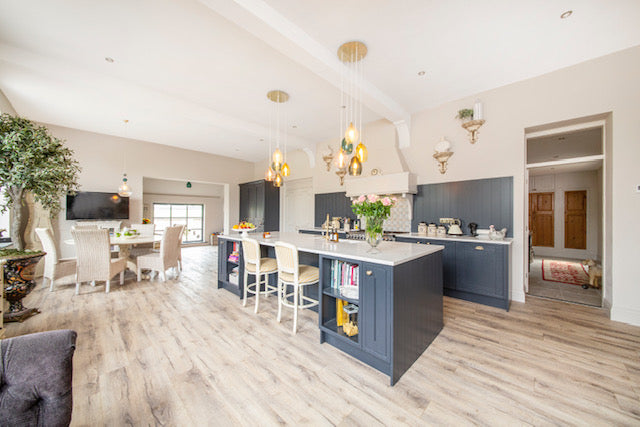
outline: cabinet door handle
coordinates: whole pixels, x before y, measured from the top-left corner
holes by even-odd
[[[366,273],[367,276],[371,276],[372,275],[372,271],[371,270],[367,270]]]
[[[480,251],[484,250],[484,247],[482,246],[477,246],[476,245],[475,250],[479,250]]]

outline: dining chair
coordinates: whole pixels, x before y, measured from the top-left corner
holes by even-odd
[[[144,255],[136,257],[137,271],[137,281],[141,281],[142,269],[149,269],[160,273],[163,281],[166,281],[166,270],[170,268],[178,268],[179,243],[181,238],[181,231],[184,226],[178,225],[179,226],[168,227],[164,230],[159,252]]]
[[[153,252],[154,248],[154,243],[141,243],[143,244],[138,244],[132,247],[129,252],[131,257],[135,258],[139,256],[148,254]],[[141,236],[148,237],[152,237],[155,232],[155,224],[151,223],[149,224],[131,224],[130,229],[136,230]]]
[[[178,268],[181,273],[182,269],[182,238],[184,235],[186,229],[186,225],[182,225],[182,228],[180,232],[180,236],[177,243],[178,245],[177,249],[178,253]]]
[[[71,284],[76,283],[76,258],[58,258],[58,252],[54,240],[52,232],[49,228],[36,228],[35,231],[42,244],[44,252],[46,252],[43,279],[43,285],[46,285],[49,281],[50,291],[54,291],[54,284],[62,285],[63,284]]]
[[[107,229],[89,228],[80,228],[74,227],[71,231],[75,243],[77,255],[77,263],[76,294],[79,294],[80,284],[84,282],[106,281],[106,292],[110,292],[110,284],[111,280],[116,274],[120,273],[120,284],[124,284],[124,272],[126,268],[126,258],[111,258],[109,233]]]
[[[278,307],[277,322],[281,321],[282,306],[294,308],[293,327],[292,331],[295,335],[297,331],[297,326],[298,310],[312,307],[318,305],[318,301],[304,295],[303,288],[307,286],[319,283],[319,268],[312,266],[299,264],[299,259],[297,247],[291,244],[278,241],[275,245],[278,273]],[[291,286],[294,289],[288,293],[287,286]]]

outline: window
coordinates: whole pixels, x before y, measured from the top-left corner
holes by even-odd
[[[156,227],[156,232],[163,232],[166,227],[177,225],[186,225],[186,231],[182,237],[182,243],[198,243],[203,242],[203,227],[204,205],[200,204],[179,204],[153,203],[153,216]]]

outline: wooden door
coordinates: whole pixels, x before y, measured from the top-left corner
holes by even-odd
[[[529,228],[532,235],[532,245],[537,246],[554,247],[554,192],[548,192],[546,193],[530,193],[529,198]]]
[[[579,191],[565,191],[565,248],[570,249],[586,249],[586,218],[587,202],[586,189]]]

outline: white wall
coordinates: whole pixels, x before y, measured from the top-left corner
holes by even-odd
[[[191,188],[186,188],[186,181],[173,181],[145,178],[143,180],[143,206],[148,206],[149,210],[145,215],[153,222],[153,203],[169,203],[204,204],[204,215],[203,234],[204,242],[208,242],[210,234],[216,232],[220,232],[223,230],[224,206],[223,200],[224,190],[222,185],[193,182]]]
[[[598,171],[593,171],[530,176],[529,181],[529,189],[530,193],[554,192],[554,247],[534,247],[536,255],[554,257],[552,256],[580,259],[602,259],[602,251],[599,243],[600,239],[602,222],[601,211],[602,202],[601,183]],[[564,248],[565,227],[564,220],[565,191],[578,191],[587,190],[587,250],[568,249]]]
[[[640,240],[640,230],[629,226],[636,222],[640,208],[640,196],[633,187],[640,182],[640,122],[637,111],[640,92],[640,47],[635,47],[541,76],[481,93],[414,114],[412,118],[410,146],[396,154],[396,139],[394,125],[381,120],[366,127],[364,142],[369,148],[370,161],[365,164],[365,177],[373,166],[382,169],[383,173],[399,172],[406,162],[409,171],[417,174],[419,184],[508,176],[514,176],[514,243],[512,249],[512,299],[524,302],[524,272],[526,267],[524,233],[527,216],[524,207],[528,191],[524,183],[525,129],[591,116],[606,117],[605,136],[606,170],[607,200],[605,246],[605,305],[610,305],[612,319],[640,325],[640,288],[637,284],[639,275],[636,249]],[[480,130],[478,143],[469,144],[467,133],[454,118],[459,109],[472,106],[476,99],[483,100],[486,123]],[[316,165],[312,172],[315,192],[341,191],[335,171],[326,172],[322,156],[328,143],[337,148],[338,136],[334,140],[317,143]],[[452,143],[453,154],[446,174],[440,174],[432,157],[434,145],[445,135]],[[306,167],[290,161],[292,169]]]
[[[163,179],[215,183],[226,185],[229,189],[229,196],[225,198],[229,206],[229,216],[225,220],[225,226],[229,227],[238,221],[239,197],[239,183],[251,180],[254,167],[253,163],[178,148],[51,125],[47,125],[53,135],[66,141],[66,145],[73,150],[82,169],[79,180],[82,191],[116,191],[121,182],[123,170],[123,149],[126,153],[128,179],[133,191],[130,202],[130,219],[134,224],[142,220],[143,176]],[[70,228],[74,221],[64,220],[65,214],[63,210],[54,224],[54,233],[62,241],[70,238]],[[62,243],[60,247],[62,257],[75,256],[73,247]]]
[[[7,113],[13,115],[17,114],[16,113],[15,109],[13,107],[2,91],[0,89],[0,113]]]

